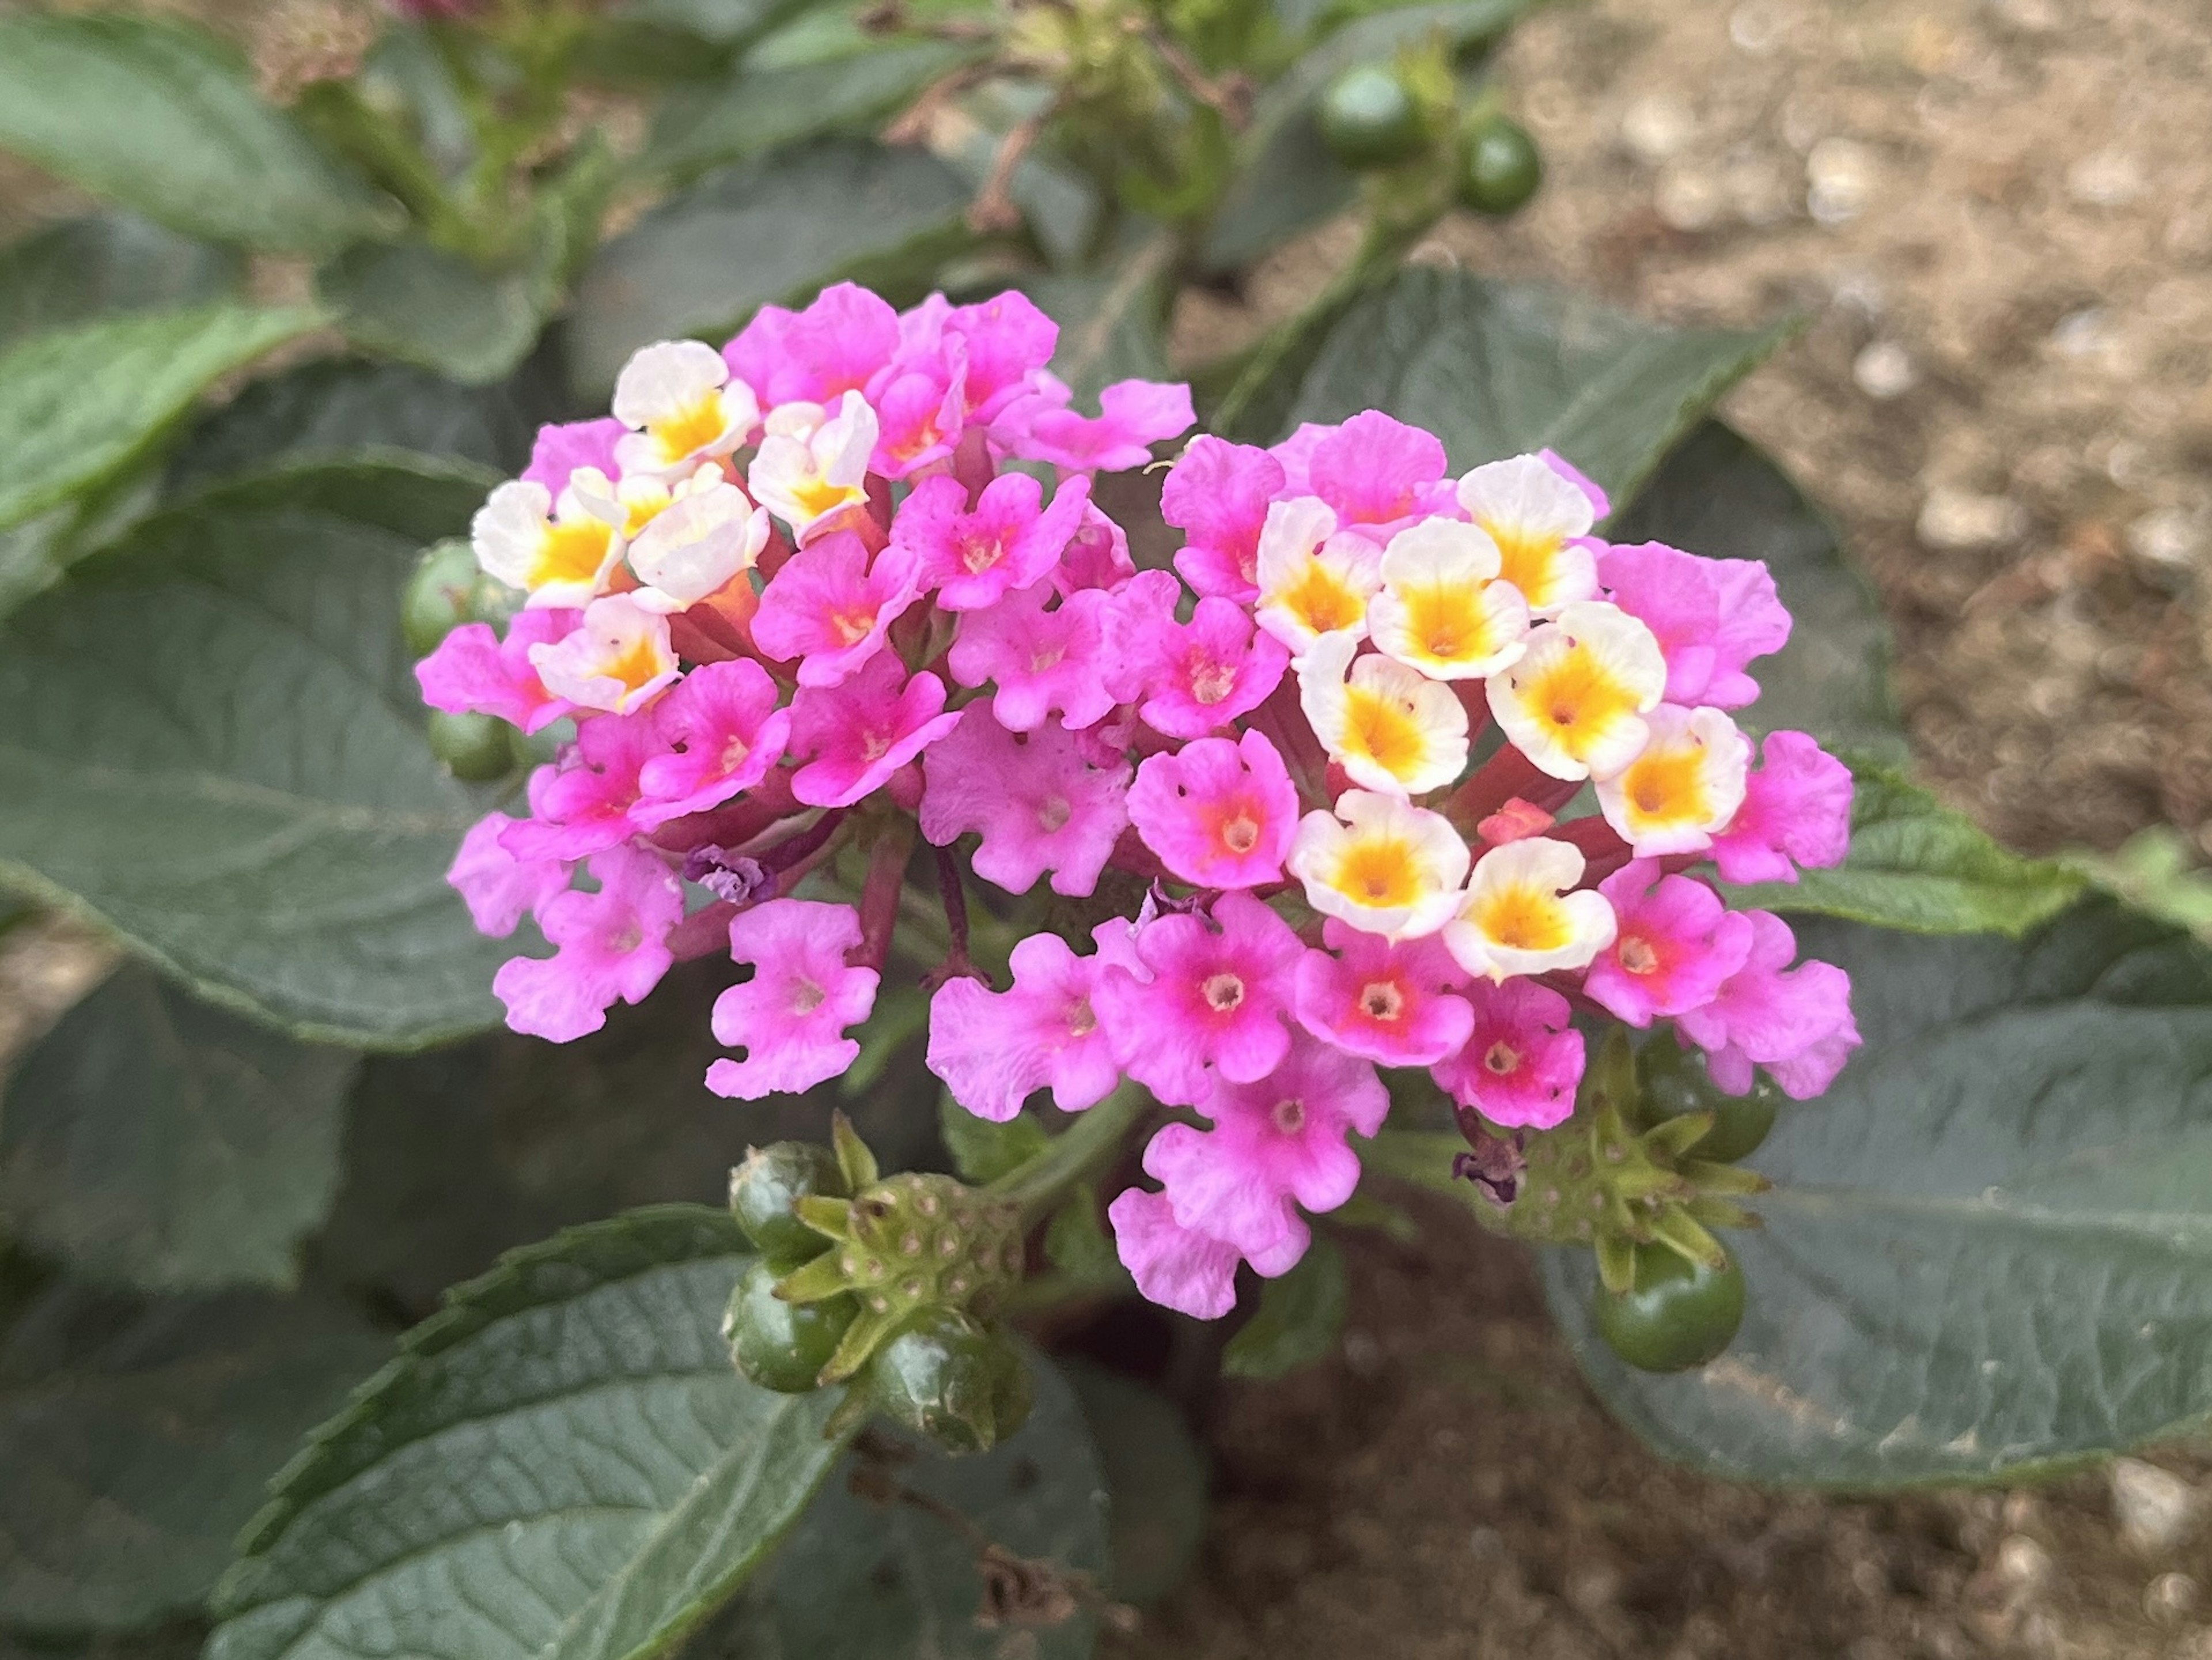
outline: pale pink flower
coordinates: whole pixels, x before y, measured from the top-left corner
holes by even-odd
[[[1304,481],[1298,492],[1320,497],[1336,511],[1340,528],[1358,531],[1379,545],[1397,530],[1419,519],[1455,510],[1454,485],[1444,477],[1448,462],[1443,443],[1432,435],[1372,409],[1317,434],[1304,450]]]
[[[782,755],[789,739],[790,713],[779,708],[780,690],[759,664],[745,660],[702,665],[691,670],[652,711],[662,751],[645,760],[638,775],[644,796],[630,811],[640,827],[649,830],[674,818],[710,808],[759,783]]]
[[[644,609],[629,594],[610,594],[593,600],[584,610],[580,624],[556,640],[528,647],[528,660],[549,690],[581,708],[627,714],[645,708],[678,677],[679,664],[672,646],[668,617]]]
[[[1599,890],[1612,904],[1617,926],[1613,939],[1590,962],[1583,983],[1584,993],[1631,1026],[1645,1027],[1657,1016],[1680,1016],[1711,1002],[1724,982],[1743,966],[1753,943],[1753,925],[1744,915],[1729,910],[1711,887],[1689,877],[1662,874],[1656,860],[1633,860],[1599,885]]]
[[[1053,724],[1025,735],[1009,733],[979,704],[960,714],[957,728],[931,748],[924,761],[925,787],[919,814],[921,833],[932,844],[945,847],[969,830],[982,837],[972,860],[976,873],[1010,892],[1024,892],[1048,870],[1054,891],[1073,897],[1091,894],[1127,818],[1126,799],[1130,774],[1126,763],[1105,769],[1091,766],[1072,734]]]
[[[1750,704],[1759,695],[1757,684],[1744,670],[1751,660],[1779,650],[1790,635],[1791,617],[1778,599],[1771,576],[1763,562],[1710,559],[1656,543],[1604,546],[1597,559],[1598,576],[1616,605],[1647,624],[1661,646],[1668,671],[1664,696],[1668,702],[1732,709]]]
[[[781,661],[798,660],[797,680],[801,686],[834,686],[841,684],[883,648],[890,627],[921,595],[920,562],[914,549],[894,543],[871,559],[866,544],[852,532],[832,532],[808,544],[782,565],[763,590],[751,624],[752,639],[763,653]]]
[[[534,440],[530,463],[520,477],[524,482],[543,485],[550,498],[558,499],[566,489],[574,471],[588,467],[610,478],[618,475],[615,454],[616,443],[629,431],[621,421],[609,417],[591,420],[541,426]]]
[[[1033,1091],[1048,1087],[1058,1110],[1080,1111],[1106,1098],[1121,1078],[1109,1040],[1091,1003],[1091,994],[1102,966],[1099,958],[1079,958],[1056,935],[1038,933],[1021,940],[1011,952],[1012,988],[1000,994],[964,976],[949,980],[932,998],[927,1063],[966,1110],[994,1122],[1010,1121]]]
[[[1171,873],[1198,886],[1226,890],[1255,887],[1279,880],[1299,822],[1298,797],[1278,751],[1264,733],[1247,730],[1239,739],[1205,738],[1148,757],[1139,766],[1127,800],[1129,817],[1142,839]]]
[[[945,689],[935,675],[922,672],[909,678],[894,654],[878,653],[852,677],[836,687],[802,687],[791,705],[790,752],[813,757],[793,776],[794,798],[811,806],[844,806],[857,802],[886,783],[893,774],[959,724],[960,713],[945,711]]]
[[[1561,994],[1527,978],[1513,978],[1498,984],[1477,980],[1465,991],[1475,1015],[1470,1037],[1454,1056],[1431,1067],[1431,1077],[1461,1106],[1503,1128],[1550,1128],[1571,1116],[1585,1064],[1584,1037],[1571,1025],[1571,1006]]]
[[[502,832],[520,822],[495,811],[477,822],[465,836],[447,875],[447,883],[460,893],[479,932],[492,938],[511,935],[521,920],[569,885],[571,865],[560,859],[519,860],[501,844]]]
[[[1024,473],[1006,473],[991,481],[969,510],[966,487],[950,475],[921,480],[899,509],[891,529],[892,545],[913,550],[924,587],[935,588],[937,603],[946,611],[975,611],[994,605],[1011,591],[1028,588],[1049,575],[1079,525],[1088,502],[1089,481],[1077,477],[1061,483],[1048,508],[1041,483]]]
[[[870,387],[872,398],[888,379],[926,367],[948,383],[957,380],[962,389],[962,421],[969,425],[990,424],[1015,401],[1031,394],[1049,379],[1044,372],[1056,346],[1059,327],[1023,293],[1010,289],[979,303],[954,307],[935,293],[899,318],[900,347],[889,371]]]
[[[1200,595],[1216,594],[1247,605],[1257,599],[1257,544],[1269,504],[1285,488],[1283,465],[1265,450],[1231,443],[1208,434],[1194,438],[1166,475],[1162,487],[1161,514],[1166,522],[1186,532],[1186,545],[1175,555],[1176,568]]]
[[[1765,911],[1746,913],[1753,936],[1747,960],[1708,1003],[1678,1018],[1680,1036],[1707,1051],[1709,1074],[1723,1091],[1740,1095],[1752,1087],[1753,1063],[1763,1066],[1783,1091],[1795,1100],[1811,1099],[1825,1092],[1861,1040],[1850,1009],[1850,978],[1841,968],[1813,959],[1790,969],[1796,948],[1794,935],[1783,920]]]
[[[973,688],[996,682],[992,709],[999,723],[1012,732],[1035,731],[1055,711],[1071,730],[1090,727],[1108,714],[1116,702],[1103,684],[1104,623],[1112,597],[1101,588],[1084,587],[1066,594],[1052,611],[1044,608],[1054,599],[1054,584],[1042,581],[963,619],[947,660],[955,681]]]
[[[846,954],[862,942],[859,915],[851,906],[781,898],[742,911],[729,924],[732,959],[757,969],[750,980],[721,992],[714,1006],[710,1025],[718,1043],[746,1050],[744,1060],[717,1059],[706,1073],[707,1086],[719,1095],[742,1099],[803,1091],[845,1072],[859,1053],[859,1043],[842,1035],[870,1014],[879,980],[876,970],[848,965]]]
[[[1170,737],[1202,737],[1259,706],[1279,684],[1289,663],[1289,651],[1273,635],[1256,629],[1247,609],[1219,596],[1200,599],[1188,623],[1176,622],[1173,611],[1179,586],[1170,572],[1141,571],[1118,596],[1109,627],[1109,688],[1121,701],[1139,701],[1139,713],[1148,725]]]
[[[1020,459],[1047,462],[1069,472],[1120,471],[1143,465],[1152,459],[1151,446],[1185,433],[1195,421],[1188,386],[1129,380],[1106,386],[1100,393],[1101,415],[1085,417],[1066,405],[1066,388],[1051,382],[1048,392],[1020,400],[994,426],[994,434]]]
[[[503,832],[502,845],[519,858],[575,860],[626,842],[645,827],[632,815],[642,793],[641,770],[651,758],[665,753],[665,746],[651,713],[629,716],[599,715],[580,722],[576,742],[563,751],[556,768],[538,769],[528,791],[532,816]]]
[[[848,282],[828,287],[801,313],[775,305],[763,306],[745,328],[723,348],[722,355],[730,372],[751,387],[764,410],[794,402],[828,406],[838,402],[845,392],[862,390],[890,362],[899,344],[899,319],[891,306],[872,292]]]
[[[480,713],[495,715],[530,734],[574,712],[575,705],[548,691],[529,655],[534,647],[562,640],[580,623],[581,613],[568,609],[521,611],[512,619],[503,642],[485,623],[465,623],[451,630],[431,654],[416,664],[416,673],[424,702],[430,708],[450,713]]]
[[[1312,1035],[1346,1052],[1390,1067],[1431,1066],[1458,1051],[1473,1029],[1474,1013],[1466,999],[1451,994],[1468,984],[1468,977],[1435,936],[1395,944],[1332,918],[1324,924],[1325,951],[1309,950],[1297,966],[1294,1006],[1299,1021]]]
[[[1769,733],[1763,743],[1763,765],[1747,776],[1743,802],[1728,825],[1713,837],[1711,852],[1722,878],[1729,882],[1796,881],[1799,868],[1827,868],[1842,863],[1848,854],[1853,786],[1850,770],[1806,733],[1785,730]]]
[[[1229,1313],[1235,1304],[1234,1274],[1243,1258],[1235,1246],[1181,1225],[1167,1195],[1130,1187],[1107,1207],[1118,1255],[1144,1297],[1155,1304],[1198,1319],[1215,1319]]]
[[[665,939],[684,915],[682,888],[673,873],[653,854],[630,848],[611,848],[592,856],[587,868],[600,885],[597,891],[568,891],[552,896],[537,909],[538,926],[557,949],[552,958],[512,958],[494,976],[493,992],[507,1006],[507,1025],[514,1031],[557,1042],[571,1041],[603,1027],[605,1011],[617,1000],[635,1005],[647,996],[673,964]]]

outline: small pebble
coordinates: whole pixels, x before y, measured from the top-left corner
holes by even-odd
[[[2050,1577],[2052,1565],[2050,1554],[2041,1544],[2026,1535],[2013,1534],[2000,1540],[1995,1554],[1994,1571],[1997,1579],[2022,1592],[2033,1590],[2045,1584]]]
[[[1629,105],[1620,120],[1620,138],[1632,156],[1646,166],[1657,167],[1680,153],[1696,134],[1696,119],[1688,106],[1679,99],[1664,93],[1641,96]]]
[[[1923,502],[1916,525],[1917,536],[1924,545],[1938,549],[1967,549],[1996,544],[2014,538],[2024,528],[2025,511],[2009,498],[1945,486],[1930,490]]]
[[[2142,1601],[2146,1616],[2155,1625],[2168,1630],[2177,1629],[2185,1623],[2197,1604],[2200,1589],[2193,1579],[2179,1572],[2166,1572],[2153,1579],[2146,1588]]]
[[[1816,222],[1826,227],[1840,226],[1857,218],[1869,204],[1879,179],[1880,158],[1866,145],[1848,138],[1827,137],[1815,143],[1807,159],[1808,210]]]
[[[2088,205],[2107,208],[2125,206],[2142,198],[2146,184],[2140,165],[2131,156],[2118,151],[2106,150],[2081,158],[2069,167],[2065,176],[2066,191],[2075,201]]]
[[[2113,1513],[2121,1537],[2132,1548],[2146,1554],[2162,1552],[2179,1543],[2193,1523],[2198,1505],[2197,1495],[2187,1482],[2159,1467],[2138,1459],[2124,1457],[2115,1460],[2107,1474]]]
[[[1686,233],[1710,229],[1721,220],[1727,208],[1727,196],[1717,180],[1708,172],[1686,167],[1675,167],[1662,173],[1655,188],[1654,203],[1657,215],[1671,228]]]
[[[1913,362],[1903,348],[1893,341],[1880,340],[1869,344],[1856,356],[1852,367],[1853,380],[1865,395],[1881,401],[1895,398],[1912,388],[1918,378]]]
[[[2130,522],[2124,535],[2128,550],[2149,579],[2165,585],[2189,577],[2203,545],[2202,526],[2190,514],[2177,507],[2154,509]]]

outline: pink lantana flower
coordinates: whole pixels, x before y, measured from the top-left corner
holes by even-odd
[[[1227,890],[1256,887],[1279,880],[1298,824],[1300,802],[1284,763],[1272,741],[1258,731],[1246,731],[1239,739],[1205,738],[1148,757],[1139,766],[1127,800],[1129,817],[1144,842],[1173,875],[1200,886]]]
[[[959,714],[957,727],[930,750],[924,762],[925,787],[919,814],[921,833],[932,844],[945,847],[969,830],[982,836],[972,862],[975,873],[1010,892],[1024,892],[1049,870],[1053,891],[1076,897],[1091,893],[1127,819],[1126,800],[1130,774],[1126,763],[1106,769],[1091,766],[1072,733],[1050,724],[1023,737],[1007,732],[979,704]]]
[[[781,661],[798,660],[797,679],[801,686],[833,687],[845,681],[882,648],[891,624],[914,604],[920,593],[920,563],[914,549],[894,543],[871,559],[866,544],[852,532],[832,532],[807,544],[786,562],[763,590],[751,624],[752,639],[763,653]]]
[[[1665,694],[1668,702],[1732,709],[1747,706],[1759,696],[1757,683],[1744,671],[1750,660],[1780,649],[1789,638],[1792,619],[1779,600],[1771,574],[1763,562],[1711,559],[1655,543],[1602,546],[1597,560],[1598,580],[1610,591],[1613,603],[1646,623],[1659,642],[1668,670]]]
[[[1787,730],[1771,733],[1764,741],[1762,767],[1747,775],[1744,800],[1730,823],[1712,839],[1711,854],[1723,879],[1732,882],[1796,881],[1800,868],[1827,868],[1841,864],[1848,854],[1853,785],[1850,770],[1806,733]]]
[[[846,392],[864,390],[890,361],[900,343],[899,318],[893,307],[875,294],[850,283],[840,283],[825,289],[801,313],[776,306],[763,306],[745,328],[723,348],[722,356],[732,374],[751,387],[763,410],[796,402],[827,406],[836,404]]]
[[[964,618],[947,659],[954,680],[970,688],[997,683],[992,708],[998,723],[1012,732],[1034,732],[1055,711],[1071,730],[1090,727],[1108,714],[1116,702],[1104,686],[1103,658],[1105,619],[1112,598],[1101,588],[1078,588],[1047,611],[1055,594],[1052,582],[1042,581]]]
[[[1066,406],[1066,389],[1054,382],[1050,392],[1024,399],[1010,410],[996,429],[1014,454],[1023,459],[1047,462],[1069,472],[1119,471],[1141,466],[1151,459],[1151,445],[1180,436],[1194,424],[1195,417],[1188,385],[1129,380],[1107,386],[1100,393],[1101,415],[1085,417]]]
[[[1711,1001],[1724,982],[1743,966],[1753,944],[1753,926],[1744,915],[1729,910],[1707,885],[1686,876],[1662,875],[1656,860],[1633,860],[1599,885],[1614,910],[1615,938],[1591,961],[1583,987],[1589,996],[1630,1025],[1646,1028],[1656,1016],[1680,1016]]]
[[[1763,910],[1743,914],[1753,933],[1747,960],[1708,1003],[1678,1018],[1679,1033],[1707,1051],[1709,1074],[1723,1091],[1740,1095],[1752,1088],[1753,1063],[1764,1067],[1786,1096],[1802,1101],[1823,1094],[1862,1041],[1850,1011],[1849,976],[1840,968],[1814,959],[1790,969],[1796,948],[1794,935],[1782,919]]]
[[[1258,707],[1276,687],[1289,665],[1289,650],[1273,635],[1256,629],[1247,609],[1219,596],[1200,599],[1188,623],[1175,621],[1174,607],[1179,585],[1169,572],[1140,571],[1118,597],[1109,630],[1109,687],[1122,701],[1136,701],[1146,724],[1170,737],[1197,739]]]
[[[1198,594],[1220,596],[1245,605],[1257,600],[1257,544],[1269,505],[1284,489],[1285,476],[1281,464],[1267,451],[1202,435],[1194,439],[1164,477],[1160,508],[1164,521],[1186,532],[1187,544],[1173,556],[1176,568]]]
[[[859,915],[851,906],[782,898],[740,912],[729,924],[732,959],[757,969],[751,979],[720,994],[710,1017],[714,1036],[724,1045],[746,1050],[744,1060],[717,1059],[706,1073],[707,1087],[720,1096],[749,1100],[779,1092],[797,1092],[844,1073],[859,1053],[859,1043],[843,1036],[845,1030],[868,1018],[880,977],[873,969],[848,965],[846,954],[862,942]]]
[[[1564,995],[1528,978],[1514,978],[1498,984],[1477,980],[1465,992],[1474,1008],[1474,1029],[1456,1055],[1431,1067],[1431,1077],[1459,1105],[1503,1128],[1550,1128],[1571,1116],[1585,1064],[1584,1039],[1571,1025],[1571,1007]]]
[[[645,796],[630,811],[639,826],[649,830],[671,819],[713,807],[759,782],[782,756],[789,739],[790,714],[779,707],[780,690],[761,666],[746,659],[697,666],[656,706],[652,714],[663,751],[646,760],[638,776]]]
[[[1145,982],[1119,969],[1102,975],[1093,998],[1123,1068],[1165,1103],[1188,1105],[1202,1103],[1210,1089],[1208,1065],[1233,1082],[1255,1082],[1280,1065],[1291,1041],[1286,1020],[1294,993],[1294,976],[1304,947],[1286,921],[1249,894],[1230,893],[1215,901],[1211,919],[1188,914],[1160,916],[1136,936],[1136,953],[1154,977]]]
[[[1047,507],[1041,483],[1026,474],[1007,472],[987,485],[970,511],[965,486],[949,475],[924,479],[900,508],[892,526],[892,545],[909,549],[917,562],[923,586],[936,588],[936,603],[949,611],[975,611],[994,605],[1011,591],[1027,589],[1049,575],[1081,521],[1088,500],[1089,481],[1079,478],[1063,482]]]
[[[1316,496],[1335,510],[1340,529],[1358,531],[1378,544],[1415,520],[1441,513],[1455,514],[1454,484],[1444,478],[1448,462],[1443,445],[1435,435],[1370,409],[1334,428],[1321,430],[1304,450],[1304,482],[1299,492]]]
[[[1213,1123],[1205,1132],[1188,1124],[1169,1124],[1156,1135],[1143,1158],[1146,1171],[1162,1182],[1178,1223],[1235,1245],[1262,1274],[1280,1273],[1304,1254],[1310,1235],[1293,1203],[1313,1213],[1332,1211],[1350,1198],[1360,1178],[1360,1161],[1345,1141],[1348,1131],[1371,1137],[1381,1127],[1389,1110],[1389,1096],[1371,1065],[1301,1035],[1277,1067],[1263,1079],[1240,1084],[1220,1079],[1200,1109]]]
[[[507,1005],[510,1029],[556,1042],[568,1042],[602,1028],[606,1009],[618,1000],[635,1005],[642,1000],[665,974],[673,960],[665,941],[683,916],[684,903],[680,884],[667,866],[650,853],[626,847],[608,848],[592,857],[587,869],[600,885],[597,891],[567,891],[552,896],[537,909],[539,927],[558,950],[550,959],[514,958],[495,975],[493,991]]]
[[[609,417],[540,427],[534,441],[530,462],[520,476],[523,482],[540,484],[556,501],[563,494],[574,471],[588,466],[609,479],[619,474],[615,455],[616,444],[629,430],[620,420]]]
[[[1057,343],[1059,326],[1024,294],[1010,290],[978,303],[954,307],[935,293],[900,318],[900,349],[886,376],[896,376],[925,368],[949,384],[957,381],[962,390],[960,418],[966,424],[989,425],[1011,404],[1038,390]],[[872,398],[884,387],[884,378],[870,387]]]
[[[580,621],[581,613],[568,609],[521,611],[512,619],[504,642],[485,623],[465,623],[451,630],[433,652],[416,665],[416,674],[426,705],[445,712],[491,714],[532,734],[574,711],[575,705],[548,691],[530,657],[532,648],[563,639]]]
[[[971,978],[949,980],[932,999],[927,1063],[965,1110],[988,1121],[1005,1122],[1017,1116],[1030,1092],[1049,1087],[1055,1107],[1066,1112],[1082,1110],[1104,1098],[1118,1083],[1121,1073],[1090,998],[1101,966],[1098,958],[1079,958],[1058,935],[1040,933],[1024,939],[1011,952],[1012,987],[997,994]]]
[[[1114,1232],[1117,1254],[1145,1298],[1155,1304],[1199,1319],[1216,1319],[1229,1313],[1235,1304],[1234,1274],[1243,1257],[1234,1245],[1181,1224],[1168,1194],[1131,1188],[1120,1194],[1108,1207],[1108,1220]],[[1304,1245],[1278,1273],[1285,1272],[1304,1249]]]
[[[1452,994],[1468,984],[1468,977],[1435,936],[1394,944],[1331,918],[1323,927],[1328,951],[1308,951],[1297,965],[1293,1003],[1299,1021],[1311,1034],[1344,1051],[1391,1067],[1433,1066],[1460,1050],[1474,1027],[1474,1012],[1466,1000]]]
[[[893,654],[879,653],[853,676],[837,686],[801,688],[791,705],[791,752],[814,757],[792,777],[794,798],[812,806],[845,806],[860,800],[884,784],[895,772],[959,725],[960,712],[945,712],[945,688],[935,675],[925,672],[907,678],[903,666]]]
[[[539,771],[528,792],[532,817],[504,831],[501,844],[520,858],[576,860],[627,841],[643,827],[632,813],[642,793],[641,769],[649,760],[665,752],[665,746],[651,713],[630,716],[600,715],[580,722],[575,744],[565,751],[556,769]]]
[[[502,833],[520,822],[496,811],[476,823],[465,836],[447,875],[447,883],[460,893],[479,932],[489,937],[504,937],[512,934],[522,919],[569,886],[570,864],[559,859],[519,860],[501,844]]]
[[[1052,574],[1053,586],[1064,595],[1087,589],[1118,590],[1137,569],[1129,553],[1126,532],[1093,502],[1086,502],[1084,517]]]

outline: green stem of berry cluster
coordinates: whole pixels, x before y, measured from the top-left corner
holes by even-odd
[[[1144,1123],[1152,1106],[1152,1096],[1139,1085],[1127,1080],[1110,1095],[1075,1118],[1073,1123],[1031,1158],[985,1189],[992,1197],[1015,1201],[1021,1207],[1023,1226],[1032,1225],[1051,1213],[1071,1189],[1095,1176],[1112,1161],[1129,1136]]]

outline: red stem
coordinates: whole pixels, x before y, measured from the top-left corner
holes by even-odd
[[[896,928],[899,899],[908,859],[915,836],[912,825],[903,821],[881,833],[871,850],[859,909],[862,932],[861,942],[847,954],[849,964],[881,970],[888,958]]]
[[[1582,787],[1582,780],[1560,780],[1541,771],[1516,747],[1508,743],[1480,768],[1438,809],[1464,834],[1473,836],[1475,826],[1516,798],[1552,813],[1566,805]]]

